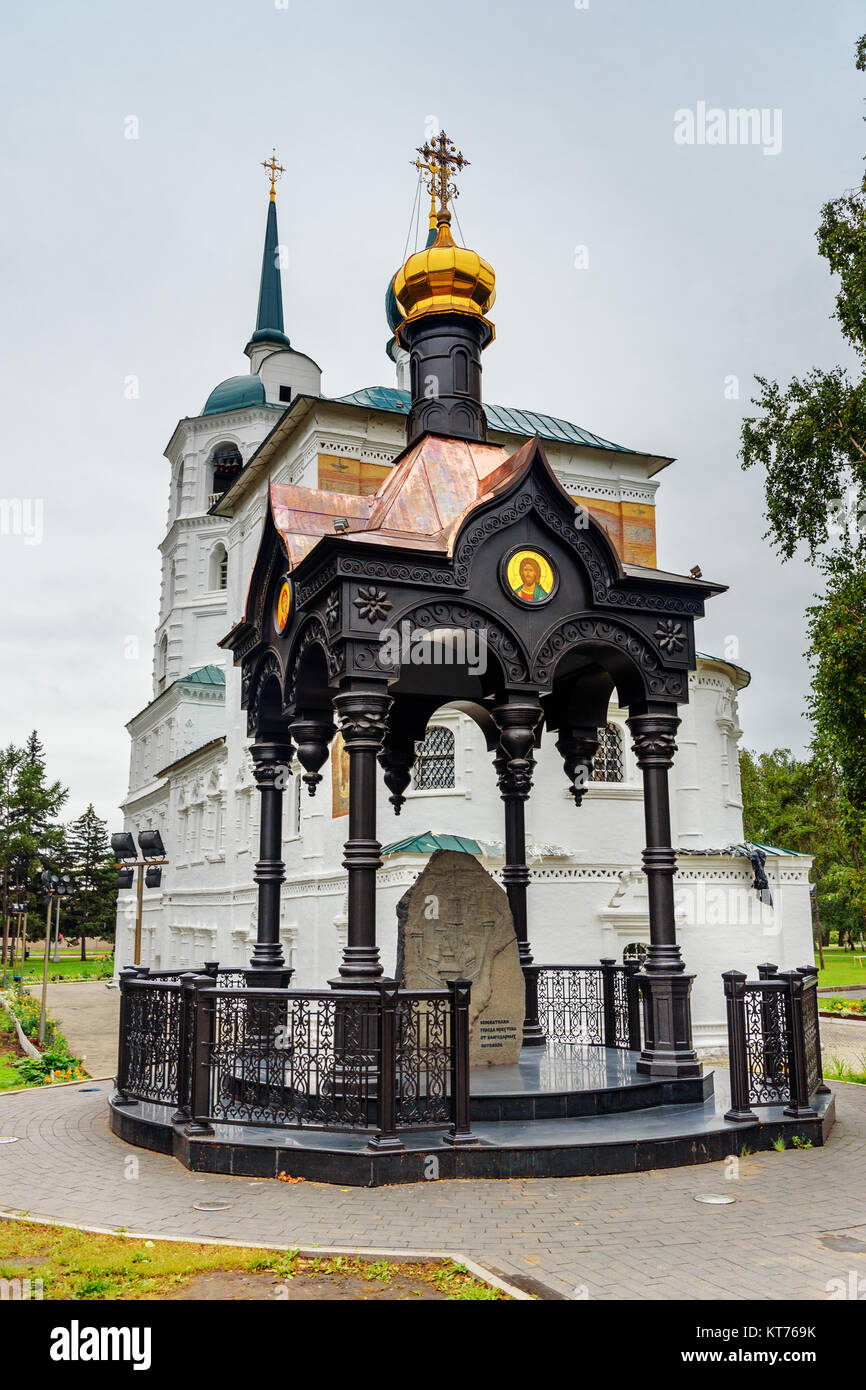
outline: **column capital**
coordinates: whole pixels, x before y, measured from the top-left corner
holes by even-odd
[[[253,773],[256,783],[260,790],[270,788],[282,790],[285,784],[285,779],[294,757],[294,748],[289,738],[278,740],[258,740],[248,749],[253,763]]]
[[[675,735],[680,722],[679,717],[675,714],[641,714],[629,716],[627,723],[633,735],[633,747],[638,765],[642,769],[657,767],[666,769],[671,767],[677,750]]]
[[[387,718],[393,698],[385,692],[369,691],[342,691],[334,696],[334,707],[340,731],[347,746],[352,744],[372,747],[378,752],[383,744],[387,728]]]

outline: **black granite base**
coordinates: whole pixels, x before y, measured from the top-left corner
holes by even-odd
[[[743,1151],[767,1150],[782,1136],[790,1148],[795,1136],[821,1146],[836,1118],[832,1094],[815,1096],[816,1119],[796,1121],[784,1116],[782,1106],[760,1108],[757,1122],[731,1123],[723,1118],[729,1103],[727,1075],[721,1071],[701,1079],[685,1083],[633,1080],[634,1057],[624,1064],[621,1054],[609,1063],[620,1072],[613,1080],[607,1073],[596,1090],[567,1089],[580,1078],[580,1058],[548,1059],[548,1067],[525,1065],[473,1075],[473,1132],[477,1142],[469,1147],[449,1148],[440,1129],[402,1133],[404,1152],[379,1152],[369,1148],[369,1135],[219,1124],[211,1137],[190,1136],[171,1120],[172,1108],[144,1102],[131,1106],[110,1102],[111,1131],[127,1142],[173,1156],[197,1172],[276,1178],[278,1174],[344,1185],[373,1186],[454,1178],[529,1178],[607,1175],[715,1161]],[[598,1058],[587,1062],[593,1076],[598,1076]],[[546,1107],[562,1107],[551,1114],[542,1113]]]

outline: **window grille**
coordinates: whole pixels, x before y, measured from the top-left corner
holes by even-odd
[[[615,723],[598,729],[599,739],[599,746],[594,758],[590,781],[609,783],[620,783],[624,781],[624,761],[622,731]]]
[[[455,741],[453,731],[446,727],[433,725],[429,728],[424,740],[416,744],[417,756],[413,771],[413,790],[423,790],[453,788],[455,784]]]

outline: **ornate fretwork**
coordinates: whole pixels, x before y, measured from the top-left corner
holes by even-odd
[[[296,698],[298,678],[307,652],[311,645],[317,644],[321,647],[324,655],[329,678],[333,679],[338,676],[343,668],[343,648],[342,643],[333,646],[324,623],[318,615],[312,615],[296,640],[290,657],[285,686],[287,704],[294,704]]]
[[[745,987],[746,1058],[750,1105],[770,1105],[786,1103],[790,1096],[790,1065],[784,994],[776,987],[770,986],[766,988],[750,983]]]
[[[588,614],[564,621],[546,635],[534,656],[531,671],[531,679],[541,687],[550,685],[558,658],[569,648],[588,642],[600,642],[620,648],[630,657],[640,671],[647,694],[678,700],[686,700],[688,672],[684,671],[664,671],[658,658],[644,638],[629,626],[607,617]]]
[[[335,589],[328,597],[325,608],[325,617],[328,629],[332,632],[338,628],[340,620],[340,600],[338,592]]]
[[[443,600],[426,604],[416,609],[405,612],[393,620],[396,628],[405,620],[417,628],[426,630],[445,628],[475,630],[483,637],[487,645],[500,660],[505,677],[510,681],[519,682],[527,680],[527,663],[523,648],[514,634],[482,607],[454,601]]]
[[[269,678],[274,676],[282,686],[282,674],[279,660],[275,652],[268,652],[260,663],[250,672],[244,671],[246,687],[247,727],[249,734],[254,734],[258,731],[261,712],[260,708],[261,694]]]

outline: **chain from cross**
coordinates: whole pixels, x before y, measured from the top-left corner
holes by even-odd
[[[460,194],[453,175],[469,166],[469,162],[442,130],[434,140],[427,142],[416,151],[422,157],[414,162],[416,167],[429,175],[429,190],[433,198],[438,196],[439,204],[437,219],[441,223],[450,221],[449,203]]]
[[[275,184],[285,171],[284,167],[277,161],[274,149],[271,161],[263,161],[262,165],[266,170],[270,179],[270,200],[275,201]]]

